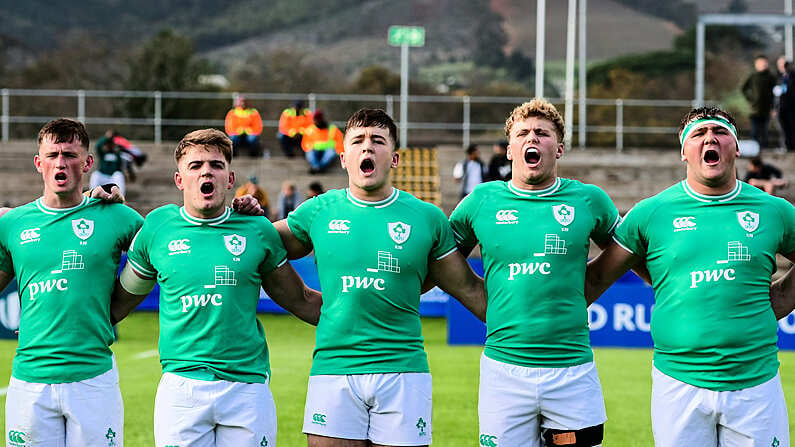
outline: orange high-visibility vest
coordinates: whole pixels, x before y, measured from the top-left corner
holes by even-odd
[[[240,107],[235,107],[228,112],[225,119],[225,132],[229,135],[238,135],[242,134],[255,135],[259,135],[262,131],[262,121],[259,112],[253,108],[244,109]]]
[[[322,150],[333,149],[339,154],[344,151],[343,142],[343,134],[336,126],[332,124],[326,129],[319,129],[313,123],[310,127],[306,128],[301,142],[302,148],[306,153],[312,150]]]
[[[299,133],[303,133],[306,128],[313,124],[312,113],[307,109],[301,109],[297,114],[295,108],[290,107],[284,110],[281,115],[279,121],[279,133],[292,137]]]

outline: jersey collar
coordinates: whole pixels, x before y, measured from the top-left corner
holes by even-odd
[[[212,218],[207,219],[197,218],[192,216],[188,214],[184,207],[180,207],[180,214],[184,220],[194,225],[212,225],[210,226],[218,225],[228,220],[231,215],[231,211],[229,207],[225,207],[224,212],[220,216]]]
[[[46,206],[43,202],[43,197],[41,197],[35,201],[36,205],[40,211],[46,214],[54,215],[57,214],[71,211],[81,207],[85,205],[89,202],[89,198],[84,195],[81,201],[78,205],[72,207],[66,208],[53,208]]]
[[[399,190],[393,187],[392,192],[388,197],[379,201],[364,201],[356,198],[350,193],[350,189],[346,187],[346,196],[350,202],[357,206],[362,207],[367,207],[382,208],[386,207],[390,205],[397,200],[399,194]]]
[[[681,184],[686,194],[699,201],[704,202],[726,202],[735,198],[741,191],[742,185],[740,181],[736,180],[735,188],[731,191],[722,195],[706,195],[698,193],[689,186],[686,180],[682,180]]]
[[[516,195],[520,197],[529,198],[538,197],[542,197],[553,194],[555,192],[560,188],[562,182],[560,178],[556,176],[555,182],[548,187],[540,190],[527,190],[521,189],[517,187],[513,184],[511,180],[506,181],[509,190]]]

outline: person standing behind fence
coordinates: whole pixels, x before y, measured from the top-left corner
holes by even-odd
[[[454,166],[453,175],[455,181],[461,183],[461,189],[460,198],[466,197],[478,184],[483,182],[487,174],[485,165],[481,159],[478,147],[474,144],[470,144],[466,150],[467,158],[459,162]]]
[[[493,148],[494,154],[489,162],[487,175],[485,180],[490,181],[497,180],[506,181],[511,179],[512,167],[512,161],[507,157],[508,141],[502,140],[494,144]]]
[[[742,87],[742,93],[750,105],[751,109],[750,117],[752,138],[759,143],[761,149],[768,147],[768,128],[771,112],[773,105],[773,90],[776,84],[776,77],[768,69],[769,65],[767,57],[763,55],[757,55],[754,60],[755,72],[748,77]]]
[[[315,174],[325,172],[331,164],[343,150],[343,135],[339,128],[333,124],[329,124],[326,120],[321,110],[316,110],[313,114],[313,123],[305,129],[301,144],[310,167],[309,174]]]
[[[778,77],[778,81],[774,90],[777,106],[775,110],[778,118],[783,135],[783,142],[782,147],[786,147],[788,151],[795,150],[795,75],[793,74],[791,62],[787,61],[785,56],[780,56],[777,61]]]
[[[306,108],[301,100],[296,100],[292,106],[283,110],[279,120],[279,126],[277,136],[285,156],[292,159],[301,146],[302,134],[305,128],[312,124],[313,120],[312,114],[310,110]]]
[[[261,149],[259,141],[259,136],[262,131],[262,121],[259,113],[256,108],[249,107],[247,101],[244,97],[240,96],[235,99],[235,107],[227,113],[225,121],[225,131],[233,143],[233,151],[235,156],[239,156],[242,145],[248,146],[249,155],[253,157],[257,157],[261,155]]]
[[[279,220],[287,218],[288,214],[300,205],[302,201],[301,195],[293,182],[289,180],[285,180],[282,184],[282,188],[279,194],[278,201],[278,218]]]

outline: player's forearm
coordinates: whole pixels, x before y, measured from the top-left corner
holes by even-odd
[[[441,289],[455,298],[483,322],[486,317],[486,296],[483,279],[476,275],[462,255],[456,251],[446,257],[431,264],[429,270],[429,276]]]
[[[309,324],[317,325],[319,318],[322,299],[320,292],[307,287],[289,263],[286,263],[263,276],[262,287],[274,302]]]
[[[770,301],[777,320],[785,317],[795,310],[795,285],[792,283],[795,282],[795,273],[792,272],[795,267],[791,267],[784,276],[772,283],[770,290]]]
[[[111,319],[111,323],[114,325],[123,319],[139,305],[147,295],[135,295],[125,290],[117,280],[116,285],[111,301],[110,311]]]
[[[483,280],[472,273],[472,277],[467,285],[460,291],[456,292],[453,296],[457,299],[471,312],[479,319],[484,322],[486,321],[486,314],[487,302]]]

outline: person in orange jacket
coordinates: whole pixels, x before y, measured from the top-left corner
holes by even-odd
[[[306,128],[301,144],[305,154],[306,158],[310,165],[310,174],[323,173],[335,159],[339,153],[343,152],[343,135],[337,126],[330,124],[326,121],[322,110],[316,110],[313,115],[313,124]]]
[[[277,136],[283,151],[288,158],[292,158],[301,146],[302,134],[306,128],[312,124],[312,114],[309,109],[305,108],[301,100],[296,100],[291,107],[284,109],[280,116]]]
[[[244,97],[240,96],[235,99],[235,107],[228,112],[225,119],[225,131],[232,141],[233,145],[233,152],[236,156],[240,154],[240,149],[242,145],[248,146],[249,154],[253,157],[261,156],[261,148],[259,142],[259,136],[262,131],[262,121],[259,113],[256,108],[249,107],[247,101]]]

